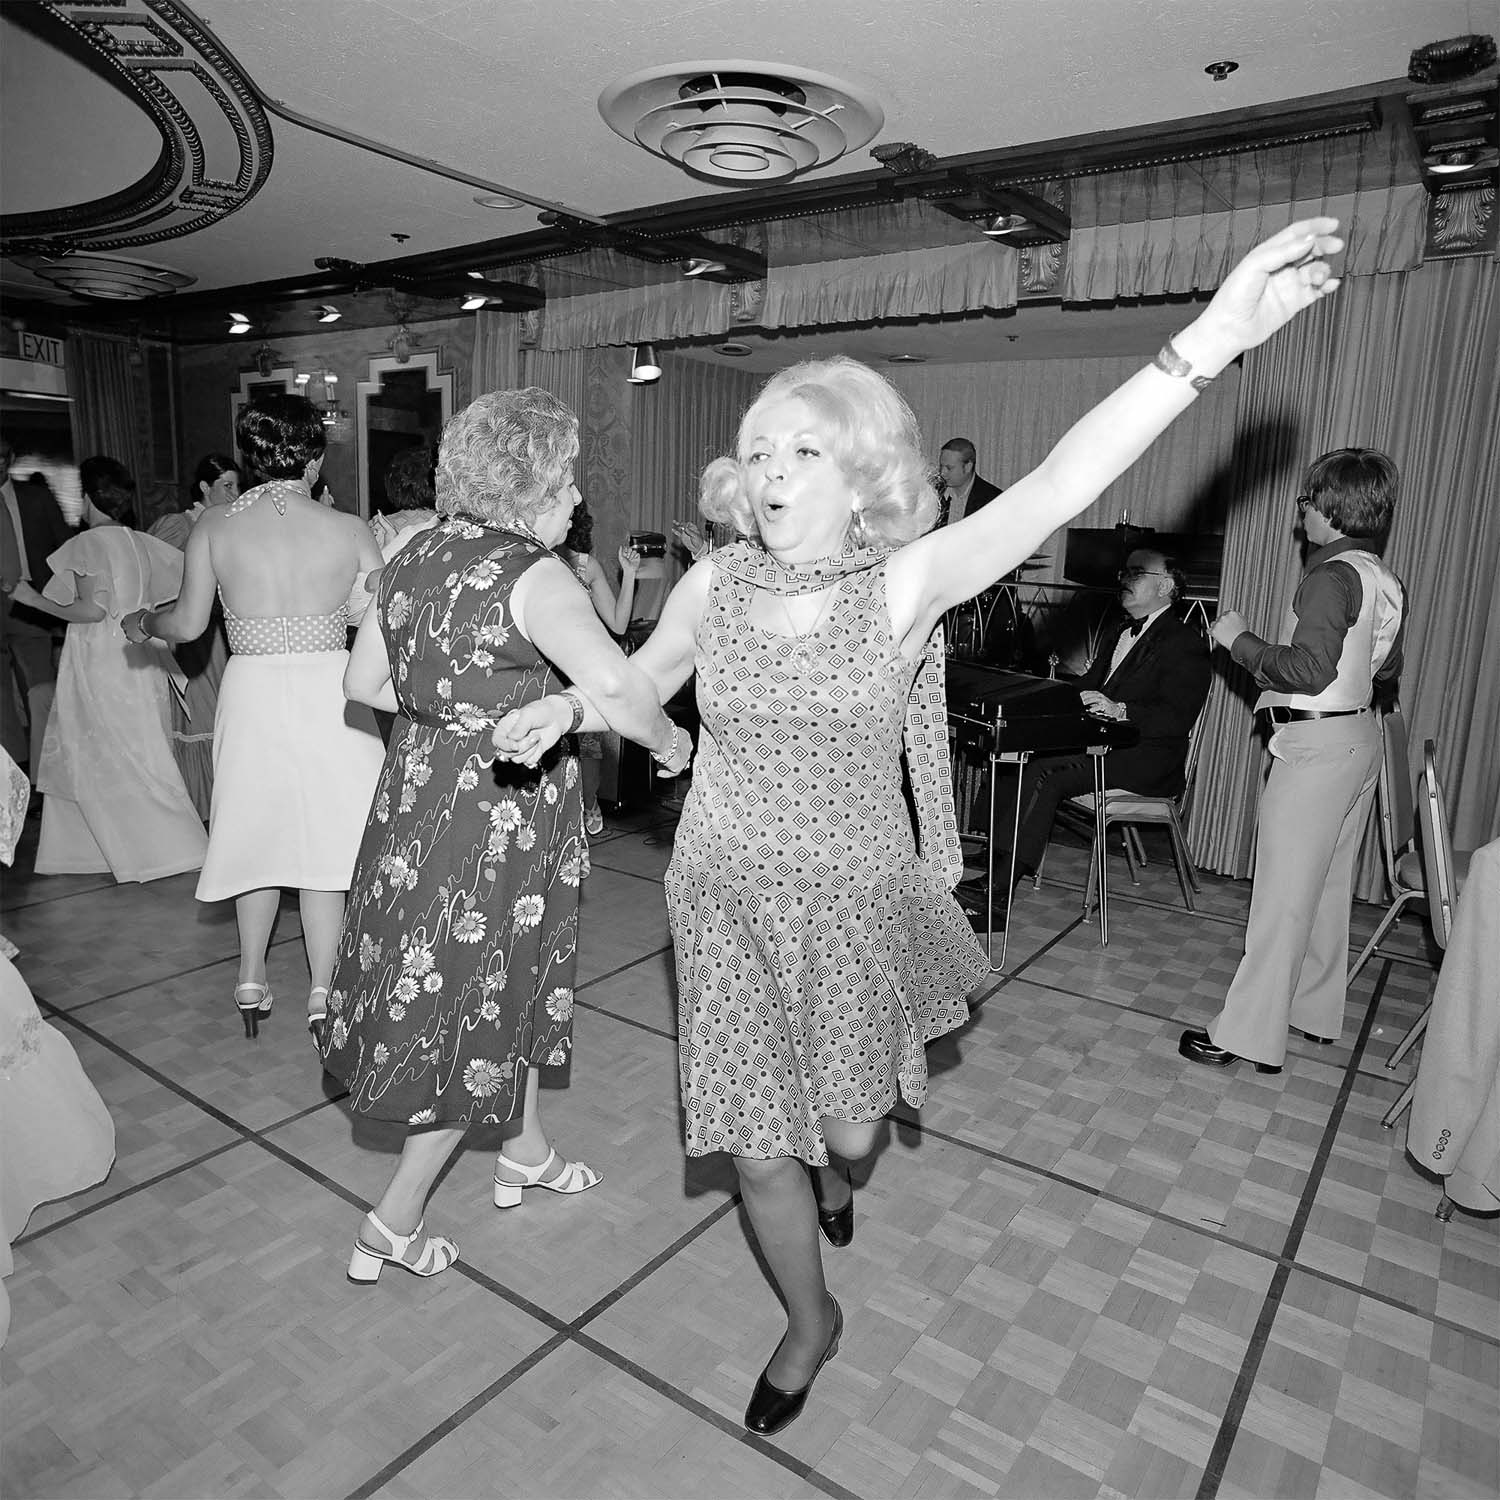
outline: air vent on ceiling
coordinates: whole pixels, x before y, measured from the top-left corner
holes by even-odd
[[[77,253],[58,257],[34,256],[18,258],[18,262],[38,277],[76,295],[111,300],[139,300],[172,293],[196,281],[194,276],[155,263],[89,253]]]
[[[599,112],[614,131],[698,177],[717,182],[752,185],[785,180],[827,164],[870,141],[884,124],[883,111],[871,94],[828,75],[788,66],[744,61],[676,63],[631,75],[603,90],[598,101]]]

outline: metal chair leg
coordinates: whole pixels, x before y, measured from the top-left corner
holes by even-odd
[[[1430,1018],[1431,1002],[1429,1002],[1401,1042],[1393,1052],[1385,1065],[1388,1070],[1396,1067],[1426,1030]]]
[[[1405,906],[1411,901],[1417,899],[1420,893],[1414,892],[1403,892],[1388,907],[1373,934],[1352,964],[1346,976],[1346,984],[1351,983],[1362,967],[1376,951],[1380,942],[1398,919]]]
[[[1435,1211],[1435,1217],[1445,1223],[1451,1220],[1456,1205],[1444,1192]]]
[[[1131,837],[1133,831],[1129,825],[1121,825],[1122,841],[1128,872],[1133,885],[1140,886],[1136,856]],[[1144,865],[1143,859],[1140,866]]]
[[[1199,890],[1196,874],[1181,826],[1174,814],[1168,825],[1176,872],[1186,908],[1191,912],[1196,910],[1192,893]]]
[[[1390,1129],[1403,1112],[1410,1107],[1413,1101],[1415,1089],[1414,1078],[1406,1087],[1401,1094],[1382,1119],[1381,1123],[1383,1128]]]

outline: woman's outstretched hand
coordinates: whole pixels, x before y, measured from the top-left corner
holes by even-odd
[[[535,768],[543,757],[562,737],[570,720],[570,715],[557,695],[530,702],[504,716],[492,731],[492,742],[497,758]]]
[[[1340,283],[1325,258],[1343,249],[1344,241],[1335,234],[1340,221],[1329,216],[1296,221],[1250,250],[1229,273],[1195,324],[1195,328],[1241,352],[1258,346],[1307,307],[1333,292]]]

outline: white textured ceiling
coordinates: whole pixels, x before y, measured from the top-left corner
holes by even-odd
[[[681,60],[739,58],[818,69],[869,89],[886,111],[878,141],[913,141],[940,158],[1258,106],[1400,77],[1415,46],[1486,26],[1488,5],[1459,0],[957,0],[580,0],[211,0],[198,15],[264,94],[299,113],[595,217],[718,192],[612,134],[596,110],[600,90],[628,73]],[[271,178],[247,206],[211,228],[152,247],[152,258],[193,274],[200,290],[301,274],[322,254],[367,262],[489,240],[535,229],[535,210],[497,212],[476,207],[472,189],[275,120]],[[76,128],[61,134],[46,112],[7,108],[0,154],[0,190],[13,181],[18,199],[6,211],[37,208],[38,182],[50,183],[58,205],[88,197],[119,154],[138,166],[140,138],[118,124],[119,97],[74,75],[55,85],[31,75],[45,64],[27,54],[25,94],[53,88]],[[872,169],[864,149],[825,170],[827,175]],[[1221,57],[1240,63],[1229,80],[1217,84],[1202,69]],[[15,67],[7,61],[7,94],[16,98]]]

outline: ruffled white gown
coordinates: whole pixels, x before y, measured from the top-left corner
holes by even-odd
[[[44,594],[60,604],[76,601],[81,578],[92,579],[94,599],[106,611],[103,621],[69,624],[61,660],[54,704],[43,742],[36,784],[45,797],[35,870],[40,874],[110,873],[119,881],[147,881],[200,868],[208,842],[171,748],[171,652],[163,642],[132,645],[121,632],[121,618],[132,610],[172,600],[181,586],[182,555],[162,541],[122,526],[101,526],[73,537],[47,559],[54,573]]]

